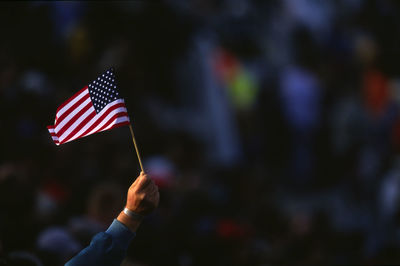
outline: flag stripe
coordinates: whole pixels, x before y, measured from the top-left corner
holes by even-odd
[[[60,143],[62,144],[76,139],[83,138],[92,134],[107,130],[109,128],[106,128],[107,126],[110,127],[112,126],[120,123],[120,122],[125,124],[121,125],[117,125],[116,127],[126,125],[126,122],[127,120],[129,125],[129,118],[127,113],[117,113],[108,119],[106,125],[104,125],[101,129],[89,134],[81,135],[78,137],[74,137],[67,140],[64,140]]]
[[[86,94],[77,101],[74,101],[74,102],[64,113],[57,117],[54,123],[56,125],[56,129],[65,119],[69,120],[70,118],[71,113],[77,109],[83,104],[87,105],[89,101],[90,103],[90,97],[89,93],[84,93]]]
[[[130,121],[129,122],[129,118],[126,113],[126,115],[125,116],[117,117],[112,124],[108,125],[107,127],[102,129],[101,131],[103,131],[118,127],[125,125],[129,125]]]
[[[118,108],[125,107],[124,102],[121,98],[111,103],[107,106],[95,117],[90,121],[78,132],[71,138],[75,139],[89,134],[99,123],[106,118],[109,113]],[[121,111],[126,111],[126,109],[125,109]]]
[[[122,126],[127,125],[131,124],[130,123],[130,121],[129,116],[127,117],[123,117],[116,119],[119,120],[118,123],[115,124],[108,128],[106,129],[108,130]]]
[[[93,130],[86,134],[88,134],[88,135],[92,134],[101,129],[104,125],[108,123],[108,122],[114,115],[120,113],[118,112],[122,112],[122,108],[118,108],[113,111],[107,114],[107,116],[99,123],[98,124]],[[125,107],[124,109],[126,110]]]
[[[127,117],[128,114],[125,112],[120,112],[116,113],[112,112],[114,113],[110,113],[104,121],[106,122],[104,124],[94,131],[97,132],[98,132],[106,130],[108,126],[115,124],[115,121],[120,118]],[[93,133],[89,133],[88,135],[92,134]]]
[[[63,120],[60,124],[56,126],[55,131],[59,137],[63,135],[63,133],[71,127],[79,117],[83,115],[88,109],[93,108],[93,107],[89,98],[88,100],[81,104],[78,108],[74,110],[68,115],[68,119]]]
[[[65,124],[61,131],[56,134],[57,126],[55,129],[49,128],[51,135],[58,135],[58,139],[60,144],[62,144],[73,140],[79,138],[92,134],[99,131],[103,131],[102,128],[114,122],[112,121],[117,117],[126,116],[126,120],[123,122],[130,121],[124,103],[123,99],[119,99],[106,106],[102,111],[102,112],[96,115],[92,105],[88,105],[89,108],[86,112],[86,114],[81,114],[86,108],[77,113],[76,115],[78,118],[74,124],[70,125],[72,120]],[[90,119],[90,123],[86,121]]]
[[[64,139],[63,137],[63,141],[69,141],[71,139],[75,139],[74,137],[78,131],[79,132],[86,124],[87,126],[88,121],[92,120],[96,115],[96,113],[95,112],[91,112],[81,123],[72,130],[69,133],[67,137],[66,135]]]
[[[86,118],[90,117],[89,118],[89,119],[93,118],[96,114],[95,110],[94,110],[93,106],[90,106],[86,112],[80,116],[79,116],[77,120],[75,120],[73,124],[67,128],[64,132],[60,134],[60,141],[64,141],[64,139],[67,139],[69,135],[70,135],[76,130],[78,130],[85,125]]]
[[[113,108],[108,111],[110,112],[105,113],[103,118],[99,119],[96,120],[85,132],[80,134],[81,135],[75,134],[79,137],[75,137],[75,136],[72,138],[78,138],[95,133],[96,132],[106,123],[113,117],[113,115],[117,114],[120,112],[124,112],[122,113],[126,114],[126,109],[121,107],[119,108]]]
[[[71,97],[65,102],[58,107],[56,113],[56,119],[69,109],[75,102],[79,100],[87,93],[88,93],[87,86],[86,86]]]
[[[119,118],[117,113],[114,118],[113,116],[112,118],[108,121],[112,123],[106,127],[108,128],[102,128],[104,129],[94,132],[96,133],[108,130],[114,128],[120,127],[121,126],[128,125],[130,124],[129,119],[129,117],[125,115]],[[76,139],[85,137],[90,135],[92,134],[87,134],[85,135],[79,136],[78,138],[74,138],[66,141],[61,142],[60,144],[63,144],[72,141]]]

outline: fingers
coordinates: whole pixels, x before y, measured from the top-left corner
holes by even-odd
[[[152,181],[144,172],[141,172],[141,173],[137,179],[134,183],[138,190],[141,190],[147,187]]]
[[[153,196],[159,193],[158,190],[157,185],[156,187],[155,185],[151,187],[146,194],[150,196],[151,197],[155,197]]]
[[[158,187],[155,185],[151,187],[151,192],[150,190],[147,194],[146,192],[146,198],[147,202],[153,209],[158,207],[160,194],[159,195]]]
[[[137,192],[146,193],[144,194],[150,195],[154,195],[154,194],[158,193],[158,187],[151,178],[147,177],[149,176],[143,172],[141,172],[139,176],[132,185]]]
[[[154,182],[152,179],[151,181],[147,186],[144,191],[149,199],[150,199],[154,200],[155,198],[159,197],[159,192],[158,187]]]
[[[155,183],[150,177],[143,172],[140,173],[140,174],[132,184],[128,190],[127,201],[127,205],[126,203],[127,208],[140,214],[146,215],[154,210],[158,206],[159,202],[159,197],[160,197],[157,185]]]

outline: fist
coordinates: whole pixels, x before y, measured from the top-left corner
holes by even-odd
[[[139,176],[133,183],[128,190],[126,208],[134,212],[142,215],[146,215],[152,212],[158,206],[159,202],[159,193],[158,188],[155,184],[153,180],[152,180],[142,171]]]

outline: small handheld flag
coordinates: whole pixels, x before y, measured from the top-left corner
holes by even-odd
[[[58,107],[56,114],[54,125],[47,127],[53,140],[56,145],[60,145],[71,141],[80,138],[99,132],[126,125],[129,125],[142,172],[143,169],[130,121],[125,104],[124,100],[119,93],[117,89],[113,67],[105,72],[74,95]]]

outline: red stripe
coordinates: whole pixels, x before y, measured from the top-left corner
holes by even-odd
[[[108,126],[114,122],[114,120],[120,117],[124,117],[124,116],[128,117],[128,116],[127,112],[120,112],[118,113],[117,113],[108,120],[101,128],[96,131],[97,132],[99,132],[103,130]]]
[[[54,132],[50,132],[49,130],[50,135],[53,136],[57,137],[58,138],[56,135]],[[60,143],[59,142],[59,140],[57,139],[58,140],[54,140],[52,137],[53,142],[56,144]],[[52,125],[46,127],[49,129],[54,129],[54,126],[50,126]]]
[[[59,106],[56,111],[57,114],[59,111],[60,110],[66,105],[79,95],[81,93],[88,88],[86,85],[85,87],[76,93],[66,101]]]
[[[102,131],[108,126],[116,120],[114,119],[121,117],[127,116],[129,115],[125,112],[120,112],[118,113],[117,113],[111,117],[110,118],[102,127],[95,131],[96,132],[90,133],[92,134]],[[83,137],[87,135],[81,135]]]
[[[60,117],[56,118],[55,126],[59,125],[72,111],[76,109],[85,101],[90,97],[89,94],[87,94],[79,100],[63,113]]]
[[[69,120],[68,121],[57,133],[60,138],[64,132],[78,119],[91,107],[93,106],[91,101],[88,104],[77,113]]]
[[[118,113],[117,113],[108,119],[108,120],[103,126],[94,132],[92,134],[103,131],[107,127],[114,122],[117,118],[126,116],[127,118],[128,114],[125,112],[120,112]],[[81,137],[87,137],[85,136],[87,135],[83,136]]]
[[[83,120],[81,122],[67,137],[62,140],[62,142],[66,142],[78,132],[96,115],[96,112],[94,111],[91,113]]]
[[[123,121],[125,122],[118,123],[114,125],[110,128],[108,130],[119,127],[127,125],[131,124],[130,123],[130,121]]]
[[[119,112],[110,118],[107,123],[98,130],[92,133],[93,134],[85,135],[80,135],[80,136],[73,139],[71,139],[67,141],[64,140],[60,143],[62,144],[66,142],[74,140],[80,138],[88,136],[101,131],[106,127],[115,121],[117,118],[126,116],[127,117],[128,117],[126,112]],[[125,125],[124,122],[116,124],[118,126],[119,124],[124,125]],[[113,125],[110,129],[114,127],[116,125]],[[127,121],[128,123],[129,125],[129,121]]]
[[[110,108],[98,118],[97,119],[88,129],[76,138],[75,139],[85,136],[104,120],[107,115],[114,110],[121,107],[125,107],[125,105],[124,103],[120,103],[115,105]]]

